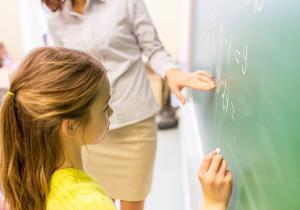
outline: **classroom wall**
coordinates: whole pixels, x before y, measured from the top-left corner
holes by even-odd
[[[21,26],[21,22],[19,14],[19,1],[17,0],[11,0],[9,1],[5,1],[5,3],[1,3],[0,22],[0,41],[5,43],[3,44],[5,44],[8,51],[14,59],[19,59],[23,53],[22,36]]]
[[[160,38],[166,49],[176,60],[179,58],[180,38],[181,12],[180,5],[182,0],[144,0],[149,12],[158,32]]]
[[[43,8],[40,0],[19,0],[20,8],[19,16],[22,17],[21,22],[22,32],[22,36],[24,53],[27,53],[32,50],[32,49],[37,47],[44,46],[44,37],[43,37],[47,32],[47,27],[46,22],[45,11]]]

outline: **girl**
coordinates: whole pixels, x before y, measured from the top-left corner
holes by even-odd
[[[146,56],[151,67],[163,77],[167,79],[169,87],[184,104],[185,99],[179,91],[186,86],[199,90],[209,90],[215,87],[209,74],[203,71],[187,74],[180,71],[178,66],[164,49],[157,35],[154,27],[142,0],[41,0],[51,11],[48,21],[49,30],[55,45],[81,50],[88,53],[103,63],[108,70],[107,75],[110,82],[112,91],[111,106],[115,111],[111,118],[111,128],[108,134],[108,140],[101,145],[89,146],[90,155],[84,155],[86,161],[85,168],[101,182],[112,198],[121,200],[122,210],[143,210],[144,202],[151,188],[154,161],[156,149],[156,128],[154,117],[160,108],[155,101],[147,78],[142,56]],[[110,169],[105,172],[101,171],[102,168]]]
[[[0,155],[1,187],[10,210],[95,210],[115,210],[113,202],[108,196],[103,189],[93,178],[83,171],[81,155],[82,146],[90,144],[96,144],[103,141],[109,127],[109,118],[112,114],[112,110],[109,105],[110,95],[110,86],[103,66],[94,59],[86,54],[78,51],[61,48],[39,48],[30,53],[21,63],[11,79],[10,88],[2,102],[0,116]],[[203,187],[205,204],[203,210],[225,210],[231,193],[232,175],[227,169],[226,161],[215,152],[211,152],[205,159],[200,170],[199,177]],[[102,168],[103,173],[109,169]]]

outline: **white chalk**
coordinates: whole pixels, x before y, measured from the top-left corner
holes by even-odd
[[[215,150],[217,154],[220,154],[220,148],[216,148]]]

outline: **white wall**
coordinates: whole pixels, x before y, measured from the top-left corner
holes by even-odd
[[[8,51],[13,58],[18,59],[22,56],[23,52],[22,39],[21,29],[21,25],[19,13],[19,7],[18,0],[9,0],[7,1],[1,2],[0,7],[1,5],[0,16],[0,42],[2,42],[5,44]]]
[[[45,21],[41,4],[39,0],[10,0],[3,3],[1,3],[0,22],[0,41],[6,45],[8,51],[13,58],[17,60],[21,58],[22,56],[33,48],[43,45],[43,39],[42,35],[46,32],[46,28]]]
[[[144,0],[151,17],[158,32],[160,39],[164,45],[166,49],[176,60],[179,58],[180,38],[180,26],[181,12],[180,5],[182,0]]]
[[[21,18],[22,36],[22,40],[23,48],[25,53],[29,52],[32,49],[44,45],[43,35],[47,32],[47,28],[44,9],[42,7],[41,1],[39,0],[19,0],[20,10],[19,16],[23,18]]]

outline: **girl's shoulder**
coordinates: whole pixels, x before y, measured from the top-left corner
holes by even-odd
[[[88,210],[91,209],[96,209],[115,210],[115,207],[112,201],[107,195],[102,188],[94,179],[84,172],[79,170],[73,169],[62,169],[57,171],[52,175],[50,187],[50,191],[47,197],[47,210],[68,209],[72,210],[79,209],[84,209]]]

